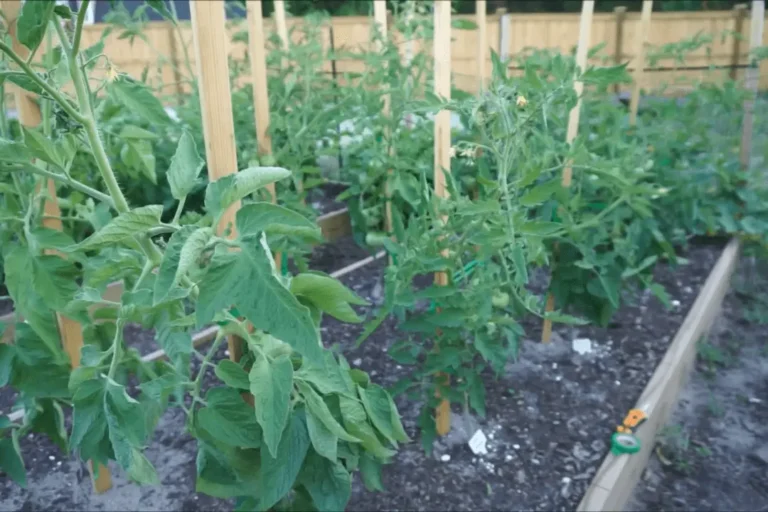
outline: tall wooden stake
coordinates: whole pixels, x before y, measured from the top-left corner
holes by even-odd
[[[262,8],[262,0],[248,0],[247,5],[247,19],[249,35],[249,53],[253,86],[255,124],[259,158],[265,156],[272,155],[272,144],[268,130],[270,123],[270,111],[268,91],[265,43]],[[271,196],[271,201],[276,204],[276,192],[275,183],[267,185],[267,189]],[[277,269],[281,269],[281,254],[275,253],[274,258]]]
[[[509,14],[507,14],[506,9],[500,8],[495,12],[500,15],[499,24],[499,56],[502,63],[505,63],[509,57],[509,51],[511,32],[511,19]]]
[[[59,313],[56,313],[57,325],[63,348],[69,357],[72,368],[80,367],[81,349],[84,343],[81,324]],[[39,126],[42,121],[41,112],[33,94],[17,86],[13,86],[15,102],[20,122],[23,126],[33,128]],[[63,225],[61,219],[61,211],[58,203],[55,184],[53,180],[40,180],[35,191],[39,192],[45,185],[48,197],[43,204],[43,227],[57,231],[63,231]],[[21,0],[3,0],[2,7],[12,41],[12,48],[21,58],[26,58],[29,50],[19,42],[16,35],[16,21],[19,15],[21,7]],[[96,493],[104,493],[112,487],[111,474],[106,466],[99,464],[95,472],[92,462],[88,461],[88,466],[92,481],[93,488]],[[46,255],[53,254],[63,256],[60,252],[53,250],[45,250]]]
[[[476,22],[478,27],[477,38],[477,52],[478,66],[479,88],[478,92],[482,92],[485,88],[486,74],[486,59],[488,54],[487,31],[487,24],[486,19],[487,9],[486,0],[476,0]]]
[[[198,74],[198,80],[209,180],[214,181],[225,176],[236,173],[238,169],[234,129],[228,61],[228,49],[229,37],[226,31],[224,3],[215,1],[196,1],[190,3],[193,38]],[[235,215],[241,204],[238,200],[228,207],[224,213],[217,228],[219,235],[228,232],[228,238],[236,238]],[[243,351],[243,340],[233,336],[227,340],[231,360],[237,361],[241,358]]]
[[[434,93],[439,97],[450,100],[451,92],[451,2],[434,2]],[[435,195],[439,197],[447,197],[446,182],[446,174],[450,172],[451,165],[450,150],[451,143],[450,122],[450,111],[442,110],[435,115],[434,126],[434,183]],[[436,430],[439,435],[446,435],[450,430],[450,402],[446,399],[442,399],[436,411]],[[448,284],[448,274],[441,272],[435,275],[435,284],[444,286]],[[449,377],[446,375],[437,377],[442,378],[445,385],[449,385]]]
[[[289,48],[289,39],[286,20],[286,13],[284,0],[274,0],[274,11],[276,27],[277,32],[280,39],[283,50],[287,51]]]
[[[743,29],[744,21],[747,15],[748,4],[738,4],[734,6],[734,34],[731,64],[730,76],[732,80],[736,80],[738,73],[738,66],[740,62],[741,52],[741,36]]]
[[[616,65],[622,64],[621,63],[623,56],[624,23],[626,18],[627,8],[626,6],[619,6],[614,8],[615,20],[616,24],[615,31],[615,44],[614,61]],[[616,84],[614,88],[617,95],[620,91],[620,84]]]
[[[759,69],[757,64],[750,55],[749,63],[750,65],[746,71],[745,82],[745,88],[750,92],[750,96],[744,103],[744,112],[742,130],[742,137],[740,151],[740,161],[741,167],[745,170],[749,168],[751,156],[755,97],[757,93],[759,80]],[[765,0],[752,0],[750,39],[750,52],[751,52],[762,45],[764,27],[765,11]]]
[[[387,21],[386,0],[374,0],[373,4],[374,10],[374,24],[380,37],[376,42],[375,51],[380,54],[384,49],[387,39]],[[392,218],[391,187],[392,171],[390,168],[387,172],[387,178],[385,184],[385,232],[391,236],[393,227]],[[384,119],[388,119],[390,115],[390,106],[391,98],[389,94],[383,95],[382,115]],[[392,154],[391,135],[389,128],[384,135],[389,144],[388,151],[390,155]]]
[[[579,40],[577,48],[576,61],[576,67],[583,72],[586,68],[588,51],[590,45],[592,20],[594,9],[594,0],[583,0],[580,23]],[[578,98],[577,104],[570,110],[566,136],[566,143],[571,144],[577,135],[582,96],[584,85],[582,81],[575,81],[574,88]],[[549,343],[552,332],[552,321],[545,318],[542,333],[542,342]],[[565,188],[570,187],[572,179],[572,168],[569,161],[563,171],[562,184]],[[554,295],[550,292],[547,297],[546,312],[554,311],[555,304]]]
[[[640,91],[644,77],[647,46],[649,38],[650,26],[653,4],[653,0],[644,0],[642,7],[640,29],[637,35],[637,52],[635,62],[635,67],[630,104],[629,120],[630,126],[635,126],[637,117],[640,95]]]

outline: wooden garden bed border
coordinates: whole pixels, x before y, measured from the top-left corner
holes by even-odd
[[[623,511],[648,461],[658,433],[667,423],[670,415],[678,401],[681,389],[685,385],[694,365],[698,340],[709,331],[722,304],[724,297],[730,286],[730,278],[736,265],[741,249],[740,241],[734,238],[728,243],[709,275],[671,344],[639,398],[635,407],[645,409],[647,420],[635,433],[641,443],[641,451],[632,455],[607,455],[577,508],[577,512]],[[616,418],[617,425],[622,418]]]
[[[383,250],[374,255],[358,261],[349,265],[330,274],[333,277],[337,279],[382,258],[387,254]],[[219,326],[211,326],[193,335],[192,340],[193,347],[196,348],[214,339],[219,329]],[[146,355],[141,358],[143,362],[150,362],[159,360],[165,358],[167,354],[162,350],[158,350]],[[24,414],[24,410],[18,410],[10,413],[8,417],[13,422],[22,418]],[[108,292],[105,291],[105,299]],[[0,415],[2,415],[3,411],[0,411]]]
[[[347,207],[330,212],[318,217],[317,222],[327,243],[331,243],[352,233],[351,223]],[[120,298],[123,291],[123,284],[121,280],[108,285],[102,297],[106,301],[120,302]],[[13,312],[0,316],[0,323],[8,323],[8,326],[0,339],[0,343],[7,343],[12,339],[15,332],[13,321],[14,313]],[[353,264],[345,268],[350,268]]]

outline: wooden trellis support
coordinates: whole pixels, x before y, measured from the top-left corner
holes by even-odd
[[[387,39],[387,21],[386,0],[374,0],[373,4],[374,10],[374,24],[381,38],[375,42],[376,46],[374,50],[380,53],[384,50]],[[385,185],[385,232],[391,235],[393,227],[392,214],[391,191],[392,169],[388,169]],[[391,112],[390,108],[391,100],[390,94],[383,94],[382,116],[386,119],[390,116]],[[386,139],[391,140],[391,132],[387,129],[384,135]],[[393,149],[391,144],[388,149],[390,156]]]
[[[286,13],[284,0],[274,0],[274,12],[276,28],[283,50],[288,51],[289,47],[289,38],[286,20]]]
[[[634,77],[630,102],[629,122],[630,126],[635,126],[636,124],[640,95],[640,90],[643,82],[648,41],[649,37],[653,0],[644,0],[642,6],[640,29],[637,35],[637,55],[635,65]]]
[[[477,35],[477,48],[478,70],[477,68],[479,82],[478,83],[479,87],[478,92],[480,93],[485,89],[486,73],[486,61],[488,53],[487,34],[487,24],[486,20],[487,10],[487,4],[486,0],[476,0],[476,13]]]
[[[752,145],[754,106],[758,89],[759,77],[759,69],[751,54],[749,60],[749,66],[746,71],[744,87],[751,93],[749,97],[743,104],[744,112],[742,130],[742,137],[740,151],[740,162],[742,169],[748,169],[750,164]],[[751,12],[750,43],[749,51],[753,51],[762,45],[765,16],[765,0],[753,0]]]
[[[253,84],[253,89],[255,124],[259,158],[272,155],[272,142],[268,131],[270,123],[270,109],[268,92],[265,41],[261,0],[249,0],[247,4],[247,19],[249,35],[249,54]],[[266,187],[271,196],[271,202],[276,203],[276,185],[272,183]],[[276,267],[280,270],[282,257],[279,253],[274,255]]]
[[[72,368],[80,366],[81,349],[84,343],[81,325],[78,322],[56,312],[57,325],[63,348],[70,360]],[[24,126],[32,128],[39,126],[42,121],[41,111],[34,95],[19,87],[14,85],[13,90],[20,123]],[[35,190],[39,193],[44,185],[48,195],[43,204],[43,227],[58,231],[64,231],[54,181],[40,179]],[[3,0],[2,8],[12,40],[12,48],[21,58],[26,58],[29,50],[16,39],[16,22],[21,9],[21,0]],[[88,466],[92,481],[93,488],[96,493],[104,493],[112,487],[111,475],[108,468],[100,464],[95,472],[92,464],[89,460]],[[48,255],[54,254],[64,257],[61,253],[55,250],[45,250]]]
[[[202,117],[209,180],[214,181],[237,172],[238,168],[231,97],[228,51],[229,37],[226,31],[224,3],[215,1],[196,1],[190,3],[193,38],[197,66]],[[236,238],[235,217],[242,203],[238,200],[226,209],[216,229],[220,235],[228,231],[228,238]],[[238,361],[243,353],[243,340],[231,335],[228,339],[228,347],[231,360]]]
[[[434,45],[433,49],[434,65],[434,94],[446,100],[450,100],[451,94],[451,2],[434,2]],[[450,173],[451,165],[450,149],[451,143],[450,111],[443,109],[435,115],[434,126],[434,187],[435,195],[439,197],[447,197],[446,180],[446,174]],[[436,431],[441,436],[449,433],[451,424],[450,411],[450,402],[443,397],[436,410]],[[448,276],[444,271],[435,275],[435,284],[444,286],[448,284]],[[444,378],[444,383],[449,385],[449,376],[445,375],[437,378]]]
[[[594,9],[594,0],[583,0],[580,22],[580,27],[576,58],[576,65],[582,72],[586,69],[587,59],[591,36],[591,28]],[[566,142],[570,145],[577,136],[581,104],[581,97],[584,86],[583,82],[576,80],[573,85],[578,98],[577,104],[570,110],[566,136]],[[562,183],[563,187],[569,188],[572,180],[572,162],[567,162],[562,174]],[[552,321],[546,318],[543,323],[542,342],[549,343],[552,332]],[[547,294],[546,312],[554,312],[555,304],[555,297],[551,292]]]

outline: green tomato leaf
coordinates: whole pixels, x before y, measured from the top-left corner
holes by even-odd
[[[132,479],[141,484],[158,484],[159,480],[154,468],[141,451],[148,435],[146,418],[143,406],[127,394],[123,386],[108,381],[104,398],[104,409],[107,422],[109,438],[113,448],[116,460]]]
[[[172,13],[168,9],[165,5],[164,0],[145,0],[146,4],[148,5],[166,19],[170,21],[175,25],[176,21]],[[171,0],[169,1],[175,1]]]
[[[31,51],[34,51],[40,44],[45,36],[49,21],[52,19],[54,10],[56,6],[55,2],[43,1],[27,1],[22,4],[21,12],[17,21],[16,30],[18,41],[25,46]]]
[[[10,381],[13,369],[13,362],[16,354],[15,353],[16,350],[14,346],[9,344],[0,344],[0,387],[5,387]],[[2,326],[0,326],[0,336],[2,336]]]
[[[250,389],[249,375],[240,365],[228,359],[224,359],[219,362],[215,369],[215,373],[218,378],[228,386],[233,388],[246,390]]]
[[[317,308],[344,322],[351,323],[359,323],[363,320],[355,312],[349,304],[362,305],[370,304],[358,296],[337,280],[329,276],[314,272],[296,275],[291,281],[290,289],[293,294],[299,297],[305,297]]]
[[[257,191],[267,185],[286,178],[291,175],[290,171],[277,167],[252,167],[223,177],[209,183],[205,195],[205,207],[210,214],[217,217],[233,203]]]
[[[261,450],[261,471],[260,486],[261,492],[259,510],[268,510],[291,491],[304,462],[310,443],[304,417],[299,411],[294,411],[282,436],[274,457],[271,456],[268,450]]]
[[[180,200],[188,195],[194,188],[205,162],[200,156],[197,150],[193,137],[188,131],[184,131],[181,136],[178,143],[175,154],[172,158],[167,174],[168,180],[173,197]]]
[[[314,417],[320,421],[334,436],[344,441],[355,443],[359,443],[361,441],[348,433],[335,419],[328,406],[320,395],[314,390],[312,386],[299,380],[298,386],[307,407],[308,413],[308,417]]]
[[[381,480],[381,474],[382,464],[367,453],[363,453],[360,458],[359,464],[360,468],[360,472],[363,479],[363,483],[367,490],[372,492],[377,491],[383,492],[385,490]]]
[[[40,295],[47,306],[56,311],[62,311],[73,298],[78,289],[76,278],[78,273],[74,263],[55,255],[44,255],[31,258],[32,278],[32,285]]]
[[[544,183],[533,188],[522,196],[519,200],[520,204],[527,207],[533,206],[544,203],[552,197],[556,192],[562,188],[561,182],[557,179]]]
[[[369,384],[366,388],[358,387],[358,392],[368,415],[376,429],[396,447],[397,441],[406,442],[410,440],[405,433],[393,401],[387,392],[381,387],[375,384]]]
[[[237,212],[236,219],[237,230],[240,236],[256,235],[262,232],[279,235],[296,236],[311,241],[322,242],[323,238],[319,226],[315,223],[298,213],[281,206],[264,202],[256,202],[244,206]]]
[[[150,229],[159,225],[163,207],[159,205],[152,205],[137,208],[122,214],[112,220],[105,226],[77,245],[68,249],[81,251],[98,249],[123,242],[135,236],[146,232]]]
[[[342,395],[339,397],[342,417],[347,431],[354,436],[360,439],[365,450],[380,459],[388,459],[396,453],[382,445],[368,421],[365,409],[358,401]]]
[[[258,329],[262,330],[287,343],[308,359],[320,359],[322,355],[318,332],[307,308],[301,304],[279,280],[272,265],[271,257],[262,244],[248,243],[238,252],[227,251],[216,255],[200,284],[200,294],[197,306],[197,323],[200,328],[211,321],[216,313],[233,305]]]
[[[243,399],[240,392],[232,388],[219,387],[210,389],[206,395],[207,407],[199,409],[197,419],[199,426],[209,433],[214,439],[227,445],[245,448],[257,448],[261,447],[262,430],[257,422],[252,409]]]
[[[15,429],[11,431],[11,437],[0,439],[0,469],[5,473],[15,482],[25,489],[27,484],[26,475],[26,471],[19,444],[18,435],[18,430]]]
[[[298,481],[306,488],[319,512],[332,512],[345,510],[351,494],[351,476],[345,467],[337,461],[332,461],[317,454],[310,452],[307,456]]]
[[[336,461],[338,457],[338,437],[333,434],[314,414],[307,414],[306,418],[308,431],[311,443],[314,449],[318,454],[331,460]]]
[[[252,367],[249,373],[250,389],[254,397],[255,417],[263,431],[263,438],[269,452],[272,456],[277,457],[279,445],[290,410],[290,400],[293,387],[293,368],[289,356],[282,356],[270,361],[264,357],[259,357]]]
[[[160,126],[170,125],[172,122],[159,99],[145,85],[126,76],[122,76],[108,85],[107,89],[109,96],[117,102],[125,106],[128,110],[140,116],[153,125]]]
[[[348,383],[349,378],[347,373],[335,359],[333,353],[326,349],[323,353],[322,358],[316,361],[304,361],[301,367],[296,373],[296,377],[311,383],[324,395],[328,395],[333,393],[344,394],[350,397],[354,397],[354,386]]]
[[[106,456],[101,455],[100,445],[107,432],[107,423],[104,406],[105,389],[106,381],[99,379],[91,379],[83,382],[74,390],[73,399],[73,420],[71,433],[69,441],[71,448],[79,450],[81,457],[86,460],[95,460],[102,463],[106,462]]]
[[[120,139],[157,140],[160,137],[154,133],[136,126],[130,125],[125,125],[122,129],[118,137]]]
[[[156,277],[153,293],[153,304],[157,305],[163,302],[177,285],[178,268],[180,264],[182,251],[185,244],[192,234],[198,230],[195,226],[183,226],[170,237]]]
[[[27,91],[37,95],[45,94],[44,89],[34,80],[30,76],[23,72],[11,71],[2,71],[0,74],[0,83],[7,81],[12,83]],[[34,3],[43,3],[41,2],[31,2]]]
[[[518,228],[520,233],[527,235],[540,236],[547,236],[553,234],[562,228],[561,224],[553,222],[532,220],[520,224]]]

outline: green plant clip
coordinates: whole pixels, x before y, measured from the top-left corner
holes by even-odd
[[[615,432],[611,438],[611,453],[616,456],[624,454],[636,454],[641,448],[640,440],[632,434]]]

